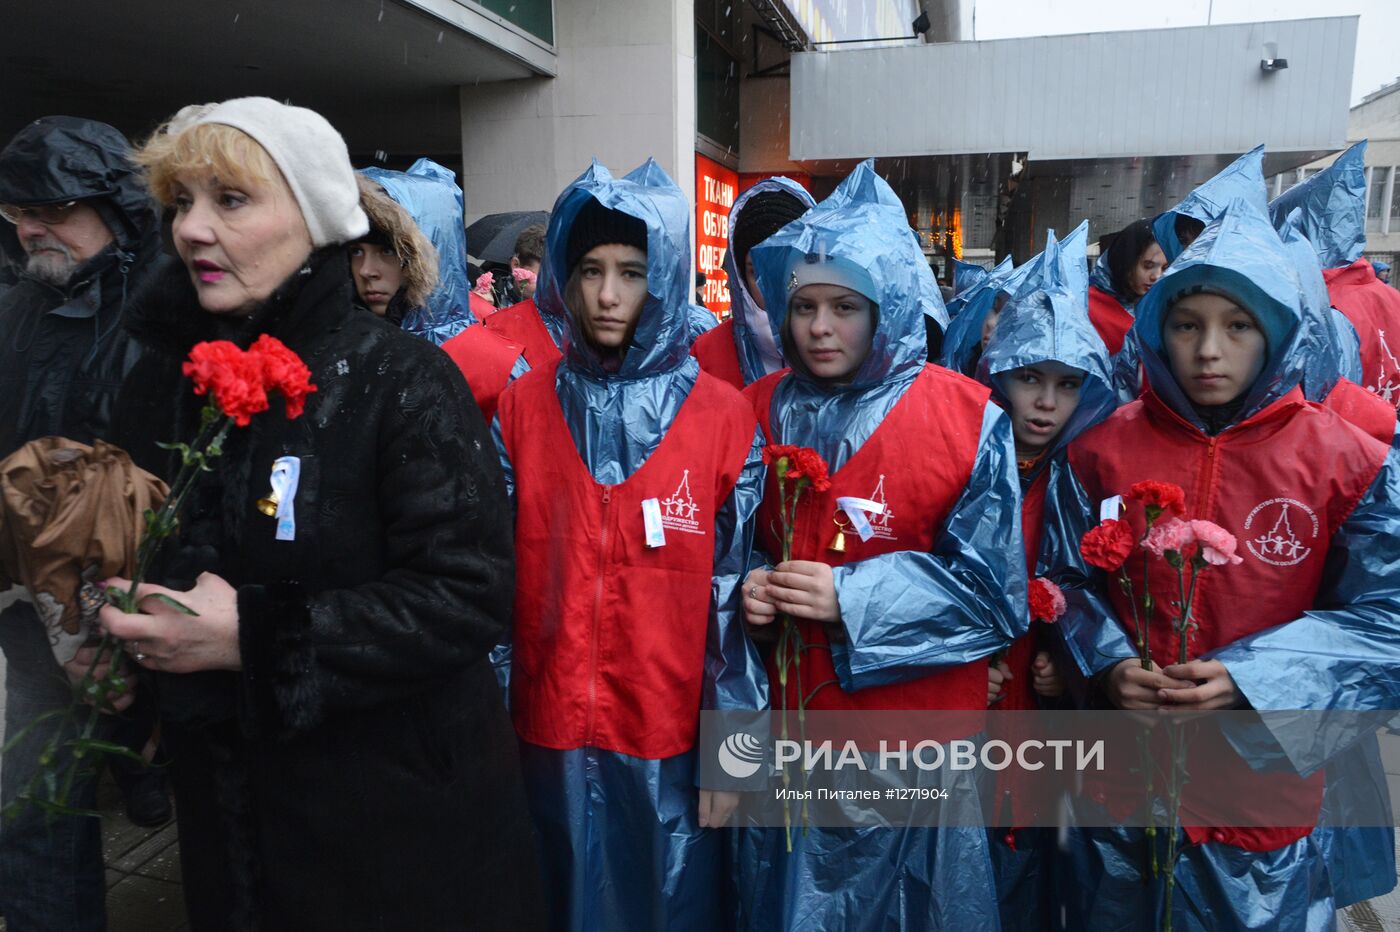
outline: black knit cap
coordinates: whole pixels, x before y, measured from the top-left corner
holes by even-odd
[[[737,223],[731,232],[731,247],[736,263],[736,268],[742,273],[748,252],[755,246],[772,236],[788,224],[805,214],[808,209],[807,205],[790,191],[776,190],[755,194],[742,208]]]
[[[618,210],[605,207],[591,196],[576,216],[569,232],[566,253],[566,264],[570,275],[584,255],[597,246],[607,244],[621,244],[635,247],[646,253],[647,247],[647,229],[644,221]]]

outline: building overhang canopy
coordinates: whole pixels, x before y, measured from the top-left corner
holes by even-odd
[[[1263,141],[1272,153],[1324,153],[1344,146],[1358,16],[911,46],[870,50],[796,53],[792,58],[790,158],[805,164],[847,159],[1016,152],[1028,154],[1032,161],[1199,155],[1244,152]],[[1286,69],[1267,71],[1260,67],[1264,59],[1287,59]]]
[[[4,93],[0,97],[0,132],[6,140],[29,119],[59,113],[100,118],[131,134],[142,134],[186,104],[262,94],[319,110],[344,133],[352,151],[401,150],[442,153],[461,151],[458,92],[460,86],[554,73],[554,50],[473,4],[447,0],[296,0],[210,0],[173,4],[165,0],[123,0],[119,3],[88,3],[77,14],[68,3],[28,2],[7,5],[6,31],[14,40],[3,54]]]

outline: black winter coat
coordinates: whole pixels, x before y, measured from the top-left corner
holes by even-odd
[[[250,320],[232,325],[201,310],[182,268],[162,278],[136,302],[130,325],[145,352],[119,396],[116,438],[141,463],[170,479],[176,467],[153,442],[194,437],[199,405],[179,367],[193,342],[231,337],[245,347],[259,331],[273,334],[302,356],[317,387],[300,419],[286,420],[279,398],[247,428],[233,431],[215,470],[191,498],[165,581],[189,584],[202,569],[216,572],[237,587],[242,671],[153,676],[173,760],[186,897],[194,930],[436,930],[532,928],[539,900],[533,833],[521,786],[514,733],[487,658],[512,614],[513,560],[510,511],[489,432],[458,370],[441,350],[353,308],[350,274],[342,250],[318,254]],[[294,541],[274,540],[275,521],[256,511],[276,457],[301,459]]]
[[[26,204],[89,198],[113,233],[114,242],[77,270],[66,287],[58,287],[20,273],[26,260],[13,225],[0,221],[0,251],[15,273],[10,284],[0,287],[0,459],[38,436],[59,435],[87,443],[106,434],[112,414],[111,399],[137,356],[120,323],[124,305],[144,281],[174,264],[161,253],[157,211],[129,157],[127,141],[115,129],[95,121],[71,117],[47,117],[29,124],[6,145],[0,158],[0,202]]]

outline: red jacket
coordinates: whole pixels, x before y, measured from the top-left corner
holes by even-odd
[[[1003,686],[1002,698],[992,707],[997,710],[1012,711],[1036,710],[1040,708],[1032,687],[1031,664],[1034,658],[1035,633],[1033,629],[1015,640],[1007,651],[1005,661],[1012,672],[1013,679]],[[1048,479],[1048,469],[1043,469],[1024,493],[1021,512],[1023,535],[1028,579],[1034,579],[1036,559],[1038,553]]]
[[[497,308],[490,301],[473,291],[469,293],[469,307],[471,311],[476,317],[479,322],[486,320],[497,312]]]
[[[1400,293],[1378,279],[1370,262],[1363,258],[1343,268],[1323,270],[1331,303],[1346,316],[1359,334],[1364,387],[1395,406],[1400,407]]]
[[[1198,626],[1187,653],[1191,659],[1262,630],[1294,620],[1312,607],[1321,586],[1331,538],[1372,484],[1389,450],[1332,412],[1305,401],[1297,387],[1270,406],[1212,438],[1190,424],[1149,391],[1074,442],[1069,449],[1071,467],[1093,503],[1124,492],[1135,482],[1151,479],[1173,482],[1185,489],[1187,517],[1212,521],[1237,537],[1242,564],[1210,568],[1199,577],[1192,610]],[[1253,772],[1228,746],[1196,749],[1191,755],[1198,765],[1238,773],[1238,782],[1258,788],[1258,797],[1282,801],[1303,814],[1296,828],[1227,828],[1208,830],[1192,824],[1191,814],[1210,812],[1210,801],[1186,788],[1181,815],[1192,841],[1215,840],[1251,850],[1274,850],[1311,832],[1322,793],[1322,774],[1307,778]],[[1156,605],[1148,629],[1152,657],[1163,666],[1177,661],[1177,637],[1170,625],[1170,606],[1177,597],[1175,572],[1154,560],[1151,587]],[[1119,586],[1109,584],[1106,593],[1119,619],[1131,619],[1131,608]],[[1126,512],[1138,536],[1143,532],[1144,516],[1140,506]],[[1128,564],[1140,586],[1141,566],[1135,554]]]
[[[808,488],[799,504],[792,549],[793,557],[837,566],[885,553],[910,550],[931,552],[941,527],[971,477],[989,392],[985,387],[939,367],[926,365],[878,428],[849,461],[832,475],[831,489],[821,494]],[[847,693],[838,685],[825,624],[800,620],[796,623],[808,648],[802,659],[802,676],[810,710],[981,710],[986,708],[987,662],[980,660],[916,679]],[[887,503],[887,514],[870,518],[875,534],[868,542],[852,532],[845,534],[845,553],[829,550],[837,529],[835,499],[845,494]],[[776,560],[782,552],[776,479],[770,471],[756,531],[768,554]],[[756,381],[744,394],[752,401],[767,442],[775,442],[770,417],[771,400],[786,370]],[[781,703],[776,665],[769,656],[769,676],[775,709]],[[797,708],[797,683],[789,678],[787,708]]]
[[[495,416],[499,396],[509,382],[510,375],[523,348],[496,336],[479,323],[464,330],[441,346],[462,372],[488,425]]]
[[[714,519],[738,481],[753,441],[755,421],[750,407],[726,386],[702,372],[657,449],[633,475],[619,485],[598,485],[577,451],[556,394],[554,363],[520,377],[499,399],[501,434],[513,468],[516,492],[516,588],[510,706],[519,737],[538,746],[563,750],[589,746],[654,760],[690,750],[698,727],[715,551]],[[665,544],[650,550],[645,543],[643,501],[658,500]]]
[[[730,384],[741,391],[746,387],[738,356],[734,333],[734,323],[732,317],[697,338],[691,348],[691,355],[697,358],[702,370]]]
[[[1133,325],[1134,318],[1114,296],[1092,284],[1088,291],[1090,320],[1111,354],[1117,354],[1121,349],[1126,335]]]
[[[492,314],[483,322],[485,327],[510,342],[523,347],[524,357],[532,369],[541,369],[561,359],[562,353],[540,317],[540,313],[531,298]]]
[[[1340,379],[1323,402],[1323,406],[1332,411],[1367,434],[1388,445],[1393,442],[1396,425],[1396,409],[1379,396],[1347,379]]]

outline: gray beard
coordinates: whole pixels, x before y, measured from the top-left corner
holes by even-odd
[[[46,283],[60,288],[68,284],[78,264],[69,255],[45,251],[28,257],[26,272],[29,276]]]

